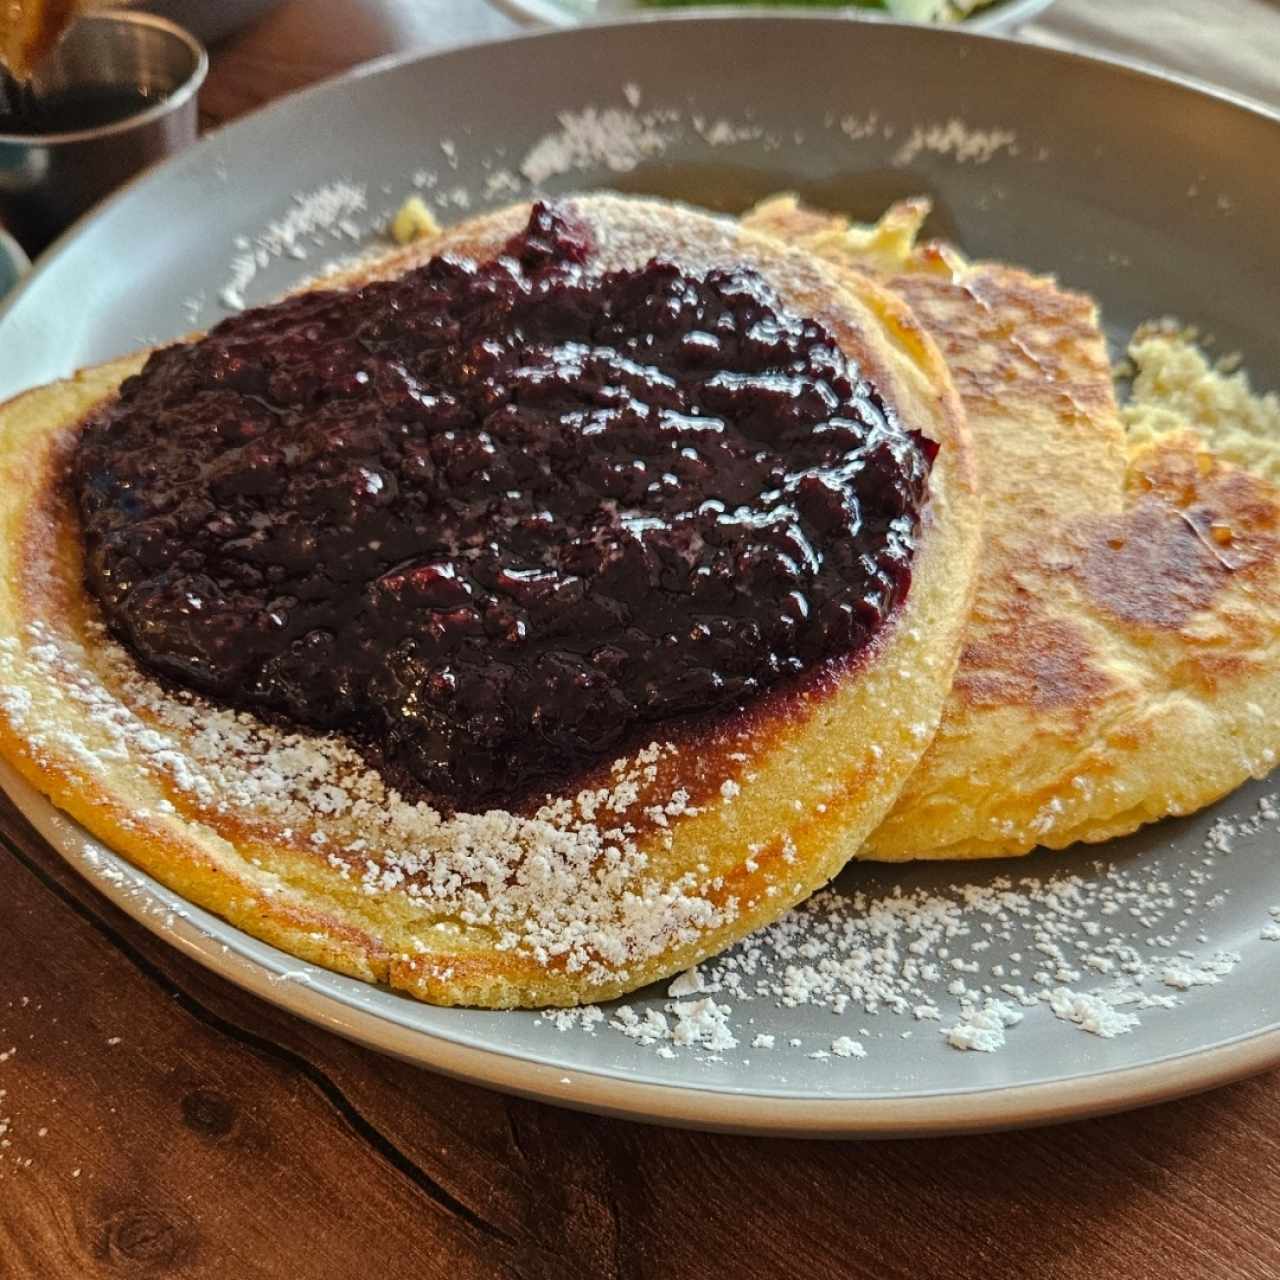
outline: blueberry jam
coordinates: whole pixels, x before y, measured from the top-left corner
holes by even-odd
[[[862,650],[905,596],[933,447],[897,425],[822,324],[791,314],[760,275],[744,267],[693,275],[661,257],[634,271],[593,271],[589,236],[567,212],[541,205],[495,260],[480,264],[440,257],[398,279],[348,291],[309,292],[226,320],[199,342],[161,349],[84,428],[72,468],[90,586],[112,630],[150,670],[217,700],[292,724],[344,731],[401,790],[452,809],[508,803],[563,784],[672,718],[730,708],[790,676]]]

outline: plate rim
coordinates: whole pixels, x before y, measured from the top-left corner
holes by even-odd
[[[870,1098],[795,1098],[776,1094],[631,1080],[589,1068],[568,1068],[462,1042],[384,1017],[316,984],[286,979],[302,963],[268,943],[261,942],[170,890],[98,840],[0,760],[0,787],[34,829],[82,879],[160,940],[239,988],[277,1008],[363,1046],[460,1081],[575,1110],[645,1123],[758,1137],[849,1138],[901,1138],[975,1134],[1050,1125],[1150,1106],[1242,1080],[1280,1062],[1280,1024],[1137,1065],[1059,1080],[959,1090],[938,1090]],[[361,981],[307,964],[321,980]],[[273,968],[249,952],[265,953],[275,961]]]
[[[800,1098],[767,1093],[629,1080],[588,1068],[557,1066],[455,1040],[427,1029],[413,1028],[345,1001],[339,993],[280,979],[280,972],[298,962],[210,915],[154,881],[95,839],[15,775],[8,765],[0,764],[0,786],[46,841],[87,882],[160,939],[241,988],[320,1027],[377,1050],[460,1080],[579,1110],[644,1122],[754,1135],[806,1137],[899,1137],[983,1132],[1061,1122],[1155,1104],[1241,1079],[1280,1062],[1280,1024],[1143,1063],[1070,1078],[1019,1085],[861,1098],[840,1097]],[[253,111],[198,143],[209,154],[226,132],[302,97],[343,91],[349,82],[495,44],[574,37],[573,31],[538,31],[427,53],[409,51],[388,56]],[[1091,63],[1198,92],[1280,125],[1280,113],[1231,91],[1122,58],[1100,57],[1037,46],[1037,56]],[[63,234],[23,283],[0,306],[0,322],[68,243],[137,185],[161,176],[191,153],[189,149],[131,182]],[[656,22],[824,22],[848,29],[846,20],[818,14],[723,13],[646,14],[596,25],[625,27]],[[92,865],[90,855],[107,859],[141,889],[132,891],[105,881]],[[886,24],[928,34],[913,38],[1008,40],[968,30],[955,31]],[[259,949],[282,957],[276,973],[246,952]]]

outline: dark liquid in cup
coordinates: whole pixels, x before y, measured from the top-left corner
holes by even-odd
[[[24,86],[20,91],[0,95],[0,133],[40,136],[94,129],[119,122],[141,113],[156,103],[158,98],[135,86],[87,86],[41,93]]]

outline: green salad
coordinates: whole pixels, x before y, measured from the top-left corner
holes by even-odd
[[[926,23],[958,21],[975,11],[991,4],[995,0],[643,0],[647,4],[657,7],[682,7],[711,4],[752,4],[762,7],[847,8],[851,7],[880,10],[904,20]]]

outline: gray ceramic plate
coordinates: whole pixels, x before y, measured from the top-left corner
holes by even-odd
[[[1024,262],[1097,294],[1116,335],[1148,316],[1171,313],[1198,321],[1226,351],[1239,350],[1263,387],[1280,384],[1280,259],[1274,252],[1274,175],[1280,167],[1280,123],[1222,99],[1118,67],[962,34],[828,20],[752,18],[657,21],[536,36],[383,67],[298,97],[208,139],[120,195],[63,240],[14,296],[0,320],[0,395],[217,319],[220,293],[234,285],[253,303],[355,247],[365,229],[416,188],[448,218],[527,191],[530,172],[553,190],[598,185],[669,194],[729,209],[783,186],[868,216],[894,196],[925,190],[937,199],[936,225],[972,251]],[[718,1054],[694,1047],[643,1045],[609,1028],[558,1030],[545,1017],[433,1009],[293,962],[185,904],[134,872],[9,778],[5,785],[45,834],[114,899],[207,964],[273,1001],[369,1044],[459,1076],[560,1102],[673,1123],[762,1131],[885,1135],[1007,1126],[1115,1109],[1209,1086],[1280,1060],[1280,947],[1269,907],[1280,902],[1277,821],[1237,838],[1229,855],[1206,845],[1217,817],[1254,815],[1268,784],[1254,784],[1206,815],[1160,826],[1118,845],[1000,865],[850,870],[841,892],[928,892],[956,904],[955,880],[989,899],[1001,877],[1079,876],[1078,888],[987,934],[993,916],[955,906],[953,938],[921,940],[940,968],[919,998],[936,1003],[942,1021],[853,1006],[844,1011],[719,995],[738,1045]],[[1048,912],[1040,931],[1069,927],[1067,976],[1045,979],[1087,993],[1113,979],[1081,963],[1104,940],[1127,945],[1161,1007],[1123,1006],[1142,1026],[1107,1040],[1062,1020],[1044,1003],[1028,1010],[1000,1053],[957,1052],[940,1033],[960,1012],[950,984],[1034,983],[1046,962],[1025,922]],[[830,1056],[834,1040],[859,1040],[866,1058]],[[1091,903],[1098,887],[1128,884],[1134,896]],[[830,964],[886,958],[827,950]],[[654,991],[631,1003],[660,1009],[668,998]],[[905,961],[909,947],[919,920],[896,937]],[[757,1035],[773,1035],[774,1049],[749,1047]]]

